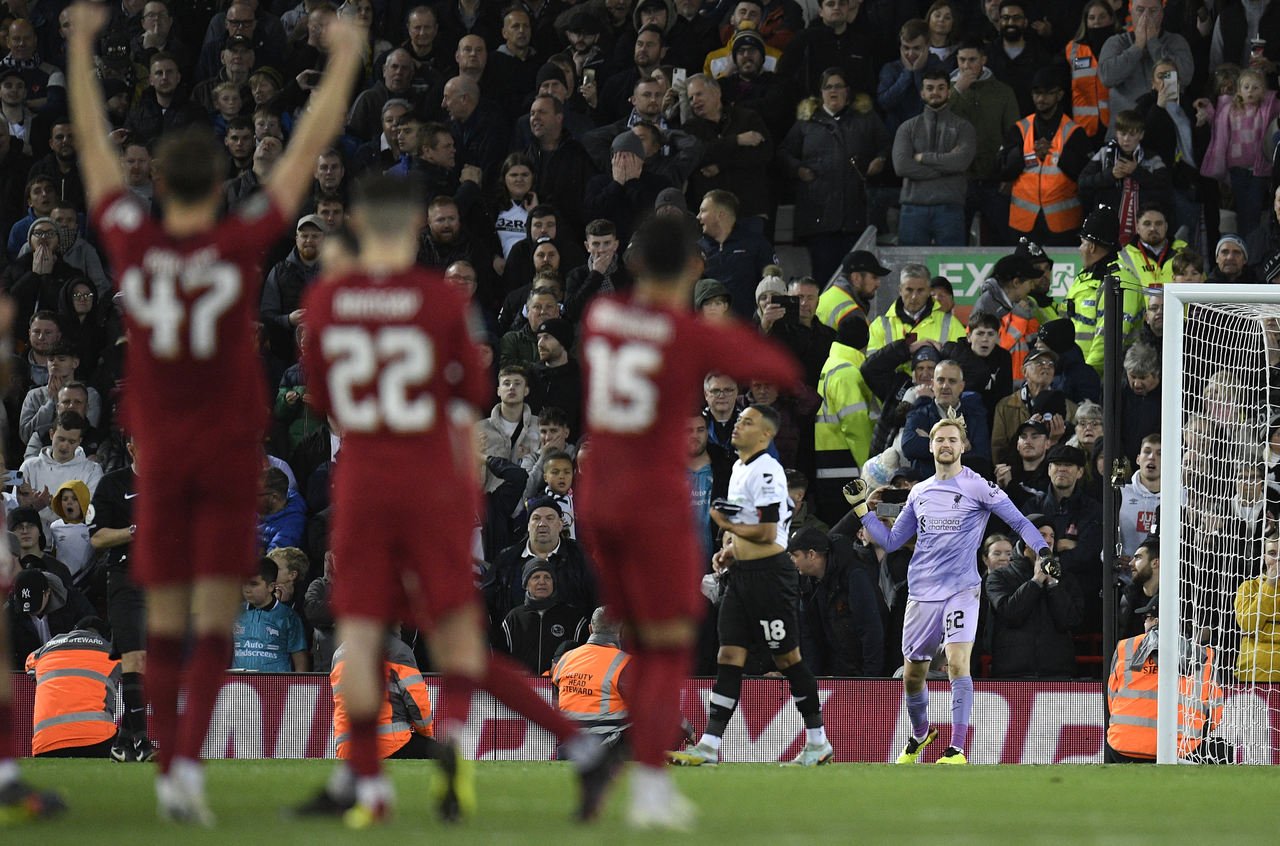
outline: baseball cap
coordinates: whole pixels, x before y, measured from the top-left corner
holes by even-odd
[[[875,255],[869,251],[863,250],[855,250],[847,254],[842,263],[842,271],[845,275],[855,272],[869,272],[879,276],[885,276],[891,273],[889,269],[881,265]]]
[[[15,77],[25,79],[22,71],[19,67],[12,65],[0,66],[0,81]]]
[[[36,569],[26,569],[19,574],[14,584],[13,593],[14,600],[17,604],[21,613],[26,614],[34,613],[42,604],[44,592],[49,589],[49,583],[43,571]]]
[[[14,530],[18,525],[29,524],[36,525],[37,527],[41,526],[41,520],[36,509],[29,507],[19,507],[11,510],[8,515],[8,527],[10,531]]]
[[[1047,359],[1052,364],[1056,367],[1058,362],[1058,355],[1049,349],[1036,349],[1028,355],[1024,362],[1024,367],[1034,361]]]
[[[831,547],[830,540],[826,533],[814,527],[805,527],[793,534],[787,546],[788,553],[793,552],[813,550],[822,553],[829,552]]]
[[[304,226],[309,225],[313,226],[323,233],[327,232],[327,225],[322,217],[316,214],[308,214],[299,219],[295,228],[295,232],[300,232]]]
[[[954,288],[952,283],[946,276],[935,276],[930,281],[930,290],[942,290],[954,296]]]
[[[1159,612],[1159,593],[1155,593],[1146,604],[1139,608],[1135,609],[1134,614],[1141,617],[1150,616],[1158,616]]]
[[[1029,429],[1036,433],[1043,435],[1048,436],[1049,432],[1048,428],[1042,421],[1036,420],[1027,420],[1018,426],[1015,432],[1014,440],[1020,437],[1024,430]]]
[[[655,211],[668,206],[675,206],[684,212],[688,212],[688,206],[683,192],[679,188],[670,187],[662,190],[657,196],[655,203]]]
[[[1059,444],[1050,449],[1047,455],[1047,463],[1071,464],[1082,467],[1086,466],[1087,462],[1084,452],[1077,447],[1064,444]]]

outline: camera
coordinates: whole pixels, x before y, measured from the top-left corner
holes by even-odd
[[[875,513],[877,517],[892,518],[896,518],[904,508],[903,504],[885,502],[881,502],[876,508]]]

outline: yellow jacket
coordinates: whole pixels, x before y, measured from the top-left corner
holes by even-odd
[[[822,369],[819,381],[821,400],[814,427],[817,474],[818,479],[852,479],[858,476],[861,465],[868,459],[876,422],[879,415],[879,402],[859,371],[866,355],[856,349],[837,342],[832,344],[828,359]]]
[[[1280,682],[1280,605],[1277,601],[1277,584],[1264,576],[1244,582],[1237,591],[1234,604],[1237,623],[1243,634],[1236,669],[1237,680],[1244,682]]]

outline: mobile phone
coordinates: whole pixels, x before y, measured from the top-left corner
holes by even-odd
[[[774,294],[771,303],[783,306],[785,311],[784,315],[781,319],[786,322],[794,324],[798,324],[799,320],[799,297],[779,294]]]
[[[591,85],[595,84],[596,78],[596,69],[592,68],[589,68],[584,70],[583,74],[582,85]]]
[[[687,72],[685,68],[681,67],[677,67],[672,69],[672,85],[685,82],[687,77]]]
[[[5,485],[10,486],[15,488],[21,485],[23,478],[23,474],[17,470],[11,470],[6,474],[5,481]]]
[[[918,339],[917,333],[905,333],[904,338],[905,342],[909,345],[914,344]]]

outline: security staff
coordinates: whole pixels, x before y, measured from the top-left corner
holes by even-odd
[[[859,476],[861,465],[868,459],[881,404],[861,374],[868,334],[867,324],[855,319],[843,322],[838,332],[838,341],[831,345],[829,356],[821,371],[818,387],[821,402],[814,424],[816,478],[814,486],[814,501],[819,517],[832,523],[847,511],[840,490],[844,484]]]
[[[1126,339],[1139,328],[1146,307],[1139,280],[1117,256],[1119,221],[1115,211],[1107,206],[1099,206],[1089,215],[1079,233],[1082,268],[1068,290],[1066,306],[1067,314],[1074,324],[1076,340],[1088,364],[1101,374],[1103,369],[1104,349],[1104,294],[1102,283],[1107,276],[1114,275],[1120,279],[1122,294],[1121,336]]]
[[[1132,240],[1120,251],[1119,256],[1127,269],[1134,273],[1141,287],[1145,288],[1156,287],[1173,281],[1172,258],[1188,246],[1184,240],[1168,238],[1168,222],[1162,207],[1156,203],[1143,203],[1136,220],[1136,232]]]
[[[909,344],[921,340],[933,340],[940,347],[965,335],[965,328],[961,320],[950,312],[943,311],[932,297],[930,291],[931,275],[927,266],[917,263],[910,263],[903,266],[900,272],[899,296],[885,314],[870,323],[867,350],[869,354],[897,340],[907,339]]]
[[[579,723],[586,732],[600,737],[602,742],[612,745],[619,740],[628,723],[629,717],[625,698],[624,673],[632,659],[621,649],[619,624],[609,619],[605,606],[594,609],[589,626],[590,636],[584,645],[566,651],[553,663],[550,677],[559,709]]]
[[[1148,604],[1134,613],[1146,616],[1146,634],[1119,641],[1112,659],[1107,688],[1110,719],[1107,731],[1104,763],[1152,763],[1156,760],[1157,694],[1159,668],[1158,592]],[[1231,757],[1219,740],[1205,740],[1223,717],[1223,691],[1215,678],[1215,652],[1211,646],[1201,646],[1180,638],[1181,661],[1174,658],[1171,662],[1190,672],[1179,676],[1177,752],[1179,759],[1195,757],[1212,761]]]
[[[865,321],[870,321],[872,300],[877,292],[882,278],[892,271],[881,265],[873,253],[865,250],[854,250],[845,256],[839,274],[819,297],[816,316],[820,322],[833,329],[838,329],[841,322],[848,316],[859,315]]]
[[[117,694],[120,682],[120,663],[112,658],[107,624],[97,617],[86,617],[77,622],[71,631],[55,636],[26,658],[25,671],[35,678],[36,688],[34,707],[32,755],[42,757],[74,757],[107,758],[117,729],[115,725]]]
[[[378,713],[378,749],[380,758],[420,759],[437,757],[438,745],[433,737],[431,700],[423,675],[417,666],[411,649],[395,634],[388,636],[384,665],[387,682],[386,697]],[[334,703],[333,728],[336,756],[341,760],[349,757],[349,737],[350,723],[341,690],[345,659],[343,646],[339,646],[334,655],[330,678]]]

